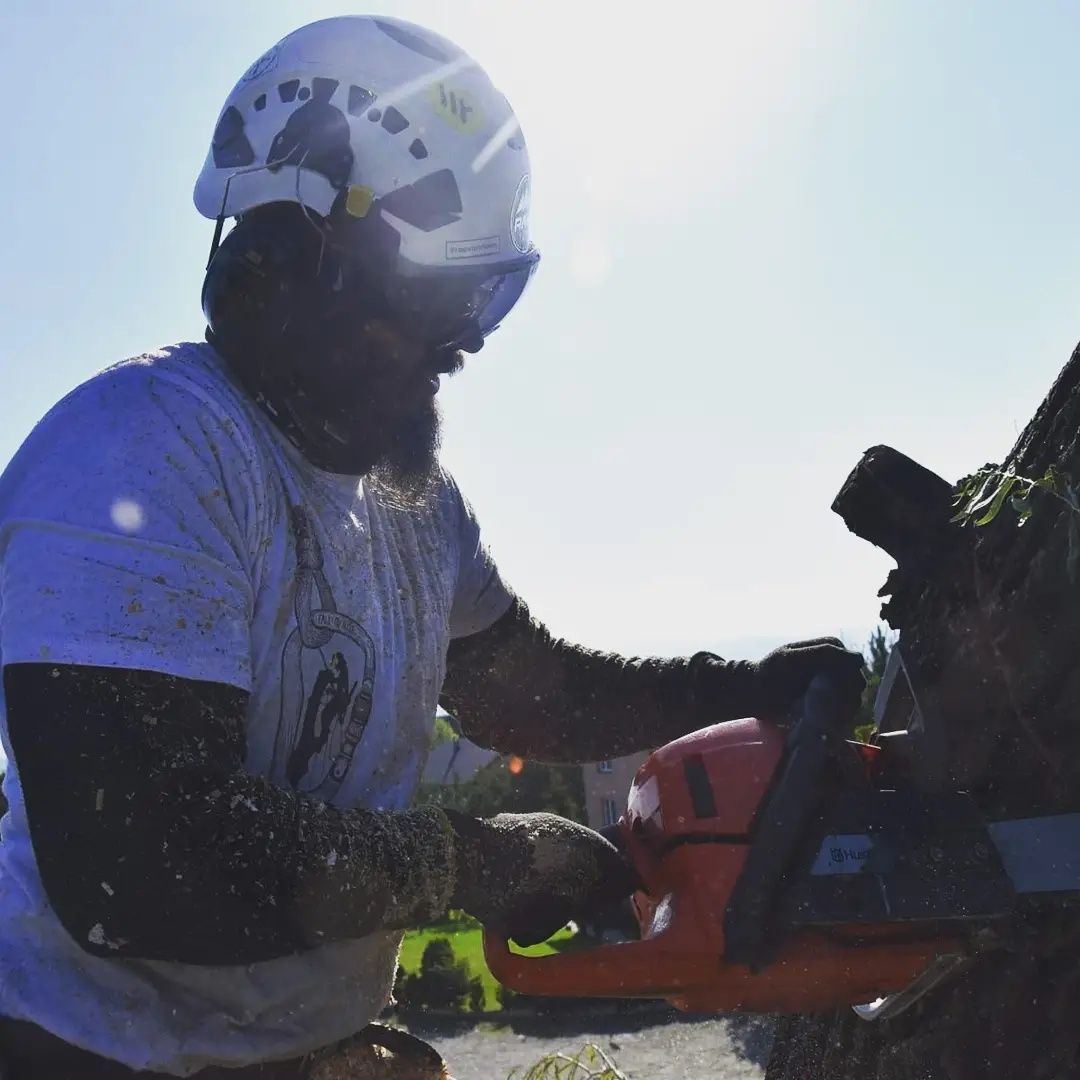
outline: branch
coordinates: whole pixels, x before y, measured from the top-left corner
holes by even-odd
[[[852,532],[890,554],[903,569],[917,566],[940,537],[952,515],[952,486],[936,474],[888,446],[877,446],[868,450],[844,483],[832,506]]]

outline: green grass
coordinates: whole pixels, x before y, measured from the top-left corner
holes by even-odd
[[[480,924],[467,916],[462,915],[450,919],[442,924],[406,933],[402,945],[398,962],[408,974],[418,972],[424,948],[433,937],[445,937],[450,939],[456,958],[466,961],[472,975],[479,975],[483,981],[485,994],[484,1010],[498,1010],[497,983],[484,961],[482,941],[483,932]],[[563,928],[542,944],[525,948],[514,946],[514,950],[530,956],[541,956],[560,951],[576,936],[570,931]]]

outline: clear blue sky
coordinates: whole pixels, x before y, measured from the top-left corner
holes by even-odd
[[[446,459],[476,506],[506,576],[555,631],[600,647],[660,653],[712,648],[748,656],[784,638],[838,631],[860,645],[875,621],[889,560],[846,532],[828,504],[865,447],[887,441],[951,479],[1005,453],[1080,337],[1080,217],[1076,55],[1080,8],[1064,3],[730,3],[386,2],[378,10],[432,26],[473,52],[519,110],[534,162],[533,231],[545,261],[521,307],[441,395],[447,419]],[[360,10],[336,3],[265,0],[158,2],[5,0],[0,16],[6,84],[0,332],[0,464],[59,395],[97,369],[130,354],[202,333],[198,294],[211,228],[193,209],[190,192],[224,96],[246,66],[283,33],[317,17]]]

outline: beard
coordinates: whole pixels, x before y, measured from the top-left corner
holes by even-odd
[[[440,478],[439,455],[442,436],[442,414],[434,395],[414,411],[397,421],[388,433],[386,443],[370,471],[370,481],[373,489],[387,505],[404,510],[418,510],[429,504]],[[439,358],[438,373],[452,377],[463,369],[464,356],[460,350],[449,351],[443,350]]]
[[[280,431],[312,465],[329,472],[365,478],[368,489],[390,508],[417,511],[429,505],[440,481],[441,414],[434,397],[418,395],[419,401],[405,412],[400,409],[401,398],[416,393],[417,384],[399,379],[393,362],[375,367],[351,351],[328,349],[316,355],[318,362],[307,362],[313,350],[292,349],[260,355],[249,349],[233,348],[208,333],[208,339],[221,352],[233,374]],[[442,353],[429,369],[417,369],[412,378],[425,382],[437,373],[454,374],[464,365],[461,353]]]
[[[369,485],[383,503],[395,509],[415,511],[428,505],[436,489],[440,474],[438,454],[441,445],[442,425],[441,411],[433,398],[413,413],[401,419],[387,435],[386,443],[368,474]]]

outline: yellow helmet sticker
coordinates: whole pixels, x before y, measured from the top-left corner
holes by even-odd
[[[440,81],[432,84],[428,87],[426,95],[436,114],[452,129],[462,134],[473,134],[482,128],[484,119],[482,111],[473,94],[447,82]]]

